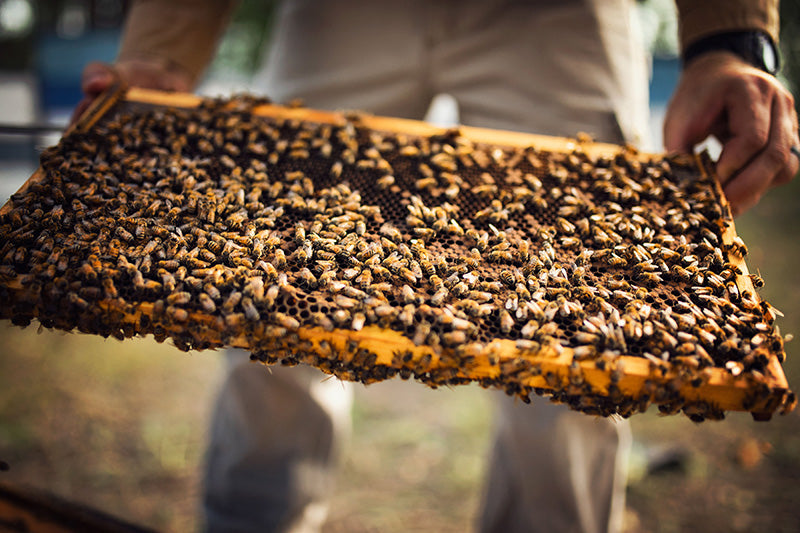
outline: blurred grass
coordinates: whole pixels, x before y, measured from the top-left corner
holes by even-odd
[[[475,386],[469,386],[432,390],[420,384],[396,380],[357,388],[354,418],[354,435],[343,467],[339,485],[332,501],[332,510],[326,532],[412,531],[467,532],[477,512],[488,442],[492,394]]]
[[[0,480],[40,488],[108,512],[128,520],[174,531],[193,530],[199,477],[198,467],[204,448],[206,422],[221,363],[213,353],[187,355],[168,345],[159,345],[151,339],[134,339],[124,342],[83,335],[46,331],[38,335],[36,325],[23,330],[3,322],[0,328],[0,459],[9,464],[9,471],[0,473]]]
[[[167,531],[191,531],[197,528],[200,476],[207,421],[222,368],[222,360],[215,352],[185,353],[145,338],[121,342],[83,335],[15,328],[3,321],[0,330],[0,458],[10,465],[10,471],[0,473],[0,480],[42,488],[137,523]],[[390,532],[421,531],[456,532],[471,530],[478,508],[491,428],[492,394],[474,386],[430,390],[420,384],[395,381],[357,388],[354,431],[332,501],[326,532]],[[796,412],[768,423],[752,421],[748,414],[730,414],[725,422],[694,424],[684,417],[660,417],[652,412],[632,418],[635,438],[647,445],[682,446],[690,455],[684,469],[634,479],[628,490],[627,533],[664,533],[690,531],[798,532],[796,504],[800,497],[800,415]],[[788,344],[785,368],[791,386],[800,387],[800,283],[798,279],[800,248],[793,231],[800,223],[796,198],[800,197],[800,181],[770,192],[758,207],[737,221],[737,229],[749,246],[748,265],[767,280],[761,295],[787,315],[779,321],[783,332],[799,335],[798,340]]]

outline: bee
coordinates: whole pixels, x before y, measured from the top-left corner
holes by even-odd
[[[443,287],[438,290],[431,296],[430,301],[431,305],[438,307],[442,305],[446,297],[448,296],[449,292],[446,288]]]
[[[273,253],[273,257],[271,262],[273,266],[277,269],[285,269],[287,265],[286,257],[282,249],[275,249]]]
[[[513,288],[516,284],[516,280],[514,274],[509,270],[505,269],[500,272],[498,276],[501,282],[509,287]]]
[[[385,190],[389,188],[395,184],[395,176],[388,174],[381,177],[376,180],[377,187],[381,190]]]
[[[749,276],[752,282],[754,287],[758,288],[762,288],[764,285],[764,280],[759,275],[755,274],[750,274]]]
[[[168,317],[174,321],[179,322],[185,322],[189,319],[189,315],[188,311],[180,307],[168,306],[166,309],[166,313]]]
[[[406,303],[411,303],[415,302],[417,298],[415,293],[413,289],[408,285],[404,284],[401,289],[402,300]]]
[[[237,330],[241,329],[245,323],[245,317],[244,313],[229,313],[225,315],[224,322],[230,329]]]
[[[637,275],[636,278],[638,281],[644,284],[649,287],[655,287],[659,285],[662,281],[660,274],[649,272],[642,272]]]
[[[342,326],[350,321],[350,316],[349,312],[344,309],[337,309],[331,313],[331,317],[336,324]]]
[[[352,320],[351,324],[351,328],[355,331],[360,331],[363,327],[366,321],[366,316],[362,313],[359,312],[354,314]]]
[[[748,250],[743,240],[739,236],[735,236],[733,239],[729,249],[733,254],[743,257],[747,255]]]
[[[177,305],[180,306],[189,303],[192,299],[191,293],[183,291],[185,292],[179,292],[168,295],[166,299],[168,304],[173,306]]]
[[[134,236],[122,226],[117,226],[114,233],[123,240],[127,242],[130,242],[134,241]]]
[[[303,243],[306,239],[306,234],[305,227],[300,223],[296,223],[294,230],[294,239],[297,244]]]
[[[342,294],[336,294],[334,297],[334,302],[339,308],[346,309],[350,309],[356,307],[358,301],[352,298],[345,296]]]
[[[363,269],[355,279],[355,281],[362,289],[366,290],[372,283],[372,273],[370,269]]]
[[[201,307],[206,313],[210,314],[214,314],[217,308],[215,303],[211,296],[204,292],[198,295],[198,301]]]
[[[488,248],[488,244],[489,236],[487,232],[483,231],[478,236],[476,243],[476,247],[480,252],[484,252]]]
[[[414,234],[419,238],[426,241],[429,241],[434,239],[437,233],[435,229],[430,228],[426,227],[414,227],[413,230]]]
[[[341,177],[343,170],[343,161],[336,161],[331,165],[330,172],[330,176],[335,179]]]
[[[274,312],[274,318],[277,324],[281,327],[292,331],[296,330],[300,327],[300,323],[294,318],[290,316],[280,312]]]
[[[408,304],[403,307],[402,311],[398,314],[398,318],[400,321],[406,328],[411,327],[414,321],[414,317],[416,310],[413,304]]]
[[[220,292],[216,286],[210,283],[206,283],[202,287],[206,294],[213,300],[219,301],[221,298]]]
[[[437,185],[437,181],[435,177],[426,177],[415,180],[415,187],[420,190],[427,190],[431,189]]]
[[[385,304],[381,304],[372,308],[371,311],[380,319],[390,318],[394,318],[398,313],[397,309],[391,305]]]
[[[511,251],[505,250],[494,250],[489,253],[487,258],[489,262],[504,263],[509,263],[513,261],[513,255]]]
[[[572,223],[562,217],[556,217],[556,226],[560,232],[569,235],[573,234],[576,230],[576,226]]]
[[[418,323],[413,336],[412,341],[416,346],[420,346],[424,344],[428,337],[431,332],[431,325],[425,321]]]
[[[488,198],[494,198],[498,191],[498,187],[493,183],[481,183],[483,184],[476,185],[472,187],[471,192],[476,196],[484,196]]]
[[[104,291],[106,298],[117,298],[119,294],[114,283],[114,280],[110,277],[104,277],[102,283]]]
[[[319,312],[314,312],[311,317],[312,321],[322,328],[326,331],[332,331],[334,328],[334,324],[332,320],[328,316],[323,313]]]
[[[226,313],[231,313],[236,306],[240,303],[243,297],[242,293],[234,290],[230,292],[230,293],[221,306]]]
[[[507,310],[504,309],[500,311],[499,318],[500,329],[502,333],[507,334],[511,331],[514,326],[515,322],[512,316]]]
[[[259,321],[261,319],[260,314],[254,304],[253,300],[249,297],[243,297],[241,300],[241,306],[244,313],[245,317],[248,321],[255,322]]]
[[[382,225],[379,229],[380,234],[388,239],[388,241],[381,241],[385,248],[391,249],[392,245],[396,242],[402,242],[403,240],[402,234],[393,226],[387,223]]]
[[[317,279],[311,271],[307,267],[303,267],[297,274],[297,278],[299,283],[303,286],[310,290],[312,290],[317,287],[318,283]]]
[[[442,339],[445,345],[454,346],[462,345],[467,342],[467,335],[465,331],[459,330],[453,330],[455,331],[446,332],[442,334]]]
[[[560,240],[561,246],[567,249],[573,249],[581,247],[582,242],[579,238],[575,237],[561,237]]]

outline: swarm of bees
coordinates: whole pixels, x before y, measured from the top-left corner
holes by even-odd
[[[159,341],[169,338],[182,350],[241,345],[263,363],[310,364],[344,379],[371,382],[398,376],[437,386],[473,382],[502,389],[527,401],[534,392],[592,414],[628,416],[656,403],[665,414],[682,411],[695,420],[723,417],[723,407],[697,393],[718,373],[749,380],[741,405],[746,410],[791,410],[795,397],[786,389],[776,390],[767,378],[772,361],[783,358],[783,339],[773,323],[777,311],[759,299],[742,269],[745,244],[730,235],[730,216],[712,179],[688,157],[643,158],[628,148],[610,156],[589,157],[578,142],[565,152],[490,145],[472,141],[455,128],[429,136],[377,131],[363,125],[358,113],[329,124],[255,114],[257,100],[241,97],[228,100],[207,100],[194,109],[119,103],[88,131],[71,133],[42,154],[40,172],[0,212],[0,315],[24,326],[36,317],[43,326],[123,338],[151,333]],[[648,374],[635,391],[623,386],[632,361],[647,364]]]

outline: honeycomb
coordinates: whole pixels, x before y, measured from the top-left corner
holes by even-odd
[[[24,327],[35,317],[43,326],[121,338],[150,334],[160,341],[169,338],[182,350],[240,346],[264,363],[309,364],[341,378],[369,383],[398,376],[437,386],[474,382],[501,389],[526,401],[535,393],[591,414],[628,416],[655,403],[663,413],[683,412],[695,420],[723,418],[725,408],[747,409],[763,416],[794,408],[794,396],[782,380],[783,340],[774,322],[777,311],[759,298],[742,260],[747,248],[736,235],[718,185],[698,160],[685,156],[645,156],[627,148],[593,156],[585,139],[561,151],[478,142],[454,128],[429,134],[375,129],[364,114],[348,113],[329,121],[263,115],[266,101],[242,96],[183,107],[117,100],[42,154],[40,170],[0,213],[0,294],[4,303],[0,315]],[[731,387],[736,400],[723,400],[707,392],[716,386]]]

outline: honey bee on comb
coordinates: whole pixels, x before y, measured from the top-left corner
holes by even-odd
[[[623,147],[463,128],[448,130],[361,114],[328,114],[296,107],[264,106],[266,101],[247,96],[213,100],[133,90],[93,113],[42,155],[40,169],[0,212],[0,316],[24,326],[36,317],[45,326],[122,338],[150,334],[186,350],[228,346],[250,349],[254,359],[270,364],[310,364],[339,377],[369,383],[393,377],[415,378],[434,387],[471,382],[496,387],[529,402],[533,392],[594,415],[630,416],[654,403],[667,413],[682,411],[693,420],[720,419],[726,410],[748,410],[760,418],[795,407],[782,372],[783,340],[774,322],[779,312],[760,300],[742,258],[747,248],[735,232],[720,189],[703,160],[687,156],[644,155]]]

